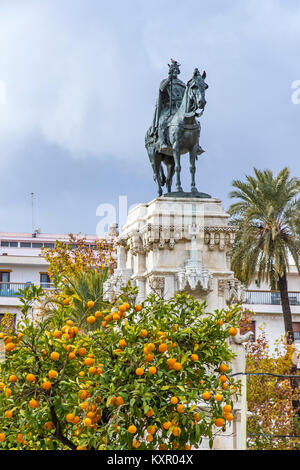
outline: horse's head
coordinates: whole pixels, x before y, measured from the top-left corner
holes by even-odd
[[[203,111],[206,104],[205,94],[205,90],[209,87],[205,82],[206,74],[205,70],[201,75],[198,69],[196,67],[192,78],[187,84],[188,103],[186,111],[189,113],[196,112],[197,109],[202,109]]]

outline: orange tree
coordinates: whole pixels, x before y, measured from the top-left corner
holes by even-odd
[[[251,414],[248,420],[248,448],[256,450],[283,450],[300,449],[300,425],[296,410],[293,409],[292,402],[295,397],[295,392],[292,388],[289,380],[283,377],[267,376],[249,376],[247,391],[248,408]],[[295,355],[294,348],[286,343],[286,339],[280,339],[276,341],[273,354],[270,352],[269,345],[264,332],[262,332],[255,343],[248,344],[247,367],[247,372],[259,372],[283,375],[289,375]],[[275,437],[278,436],[296,436],[298,433],[298,438],[294,437]]]
[[[230,377],[230,364],[233,354],[227,341],[230,335],[236,335],[241,312],[238,306],[206,314],[204,305],[185,293],[166,301],[150,295],[141,307],[131,302],[137,292],[127,289],[117,302],[104,311],[97,310],[95,299],[81,299],[85,305],[85,322],[98,325],[95,330],[87,332],[80,328],[72,318],[74,311],[73,301],[54,305],[55,313],[46,321],[32,320],[29,315],[31,304],[40,298],[41,292],[38,288],[26,289],[23,298],[23,316],[16,333],[1,332],[1,339],[5,342],[6,360],[1,364],[0,379],[0,448],[5,449],[129,449],[187,449],[198,446],[203,437],[208,437],[211,445],[215,434],[229,427],[234,417],[233,403],[239,391],[239,382]]]

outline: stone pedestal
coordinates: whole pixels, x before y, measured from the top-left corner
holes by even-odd
[[[126,223],[115,242],[117,250],[117,268],[111,278],[107,281],[105,290],[110,298],[117,296],[129,280],[138,287],[139,291],[136,303],[141,303],[149,293],[155,293],[166,299],[172,297],[176,291],[187,291],[198,299],[207,302],[207,312],[226,307],[230,303],[243,301],[243,290],[230,269],[230,260],[229,253],[234,240],[234,228],[228,225],[228,215],[219,199],[207,198],[187,198],[159,197],[148,203],[139,204],[129,212]],[[225,433],[214,440],[214,449],[243,449],[242,440],[241,401],[235,405],[236,418]],[[233,372],[243,372],[245,367],[245,354],[242,342],[249,338],[238,336],[232,342],[232,347],[237,356],[232,365]],[[208,448],[205,439],[201,448]]]
[[[126,223],[116,241],[118,255],[117,268],[107,284],[106,289],[111,297],[119,294],[121,287],[125,286],[130,279],[140,290],[136,302],[141,303],[149,293],[154,292],[166,299],[171,298],[176,291],[187,291],[200,300],[206,300],[208,311],[225,307],[227,302],[231,300],[241,300],[242,292],[240,285],[234,278],[230,268],[230,262],[228,253],[234,240],[234,229],[227,224],[228,216],[220,200],[212,199],[159,197],[148,203],[139,204],[129,212]]]

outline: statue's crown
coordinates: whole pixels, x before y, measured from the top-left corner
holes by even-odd
[[[170,70],[173,69],[177,68],[177,69],[179,68],[181,64],[180,64],[175,60],[171,59],[171,63],[169,64],[168,65]]]

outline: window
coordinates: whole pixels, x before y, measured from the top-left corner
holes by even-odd
[[[1,247],[8,247],[9,246],[9,242],[7,241],[1,241]]]
[[[18,247],[18,242],[9,242],[9,246],[12,247]]]
[[[10,272],[7,272],[4,271],[0,272],[0,294],[1,296],[5,296],[8,295],[9,289],[10,276]]]
[[[40,273],[40,285],[45,288],[49,288],[51,283],[50,277],[49,277],[48,273]]]
[[[299,342],[300,344],[300,322],[293,322],[292,325],[294,334],[294,338],[295,342]]]
[[[10,272],[7,272],[4,271],[0,272],[0,282],[10,282]]]
[[[20,247],[23,248],[31,248],[31,242],[20,242]]]
[[[32,244],[32,248],[38,248],[38,249],[43,247],[43,243],[37,242],[33,242]]]
[[[44,247],[47,248],[54,248],[55,244],[53,243],[44,243]]]

